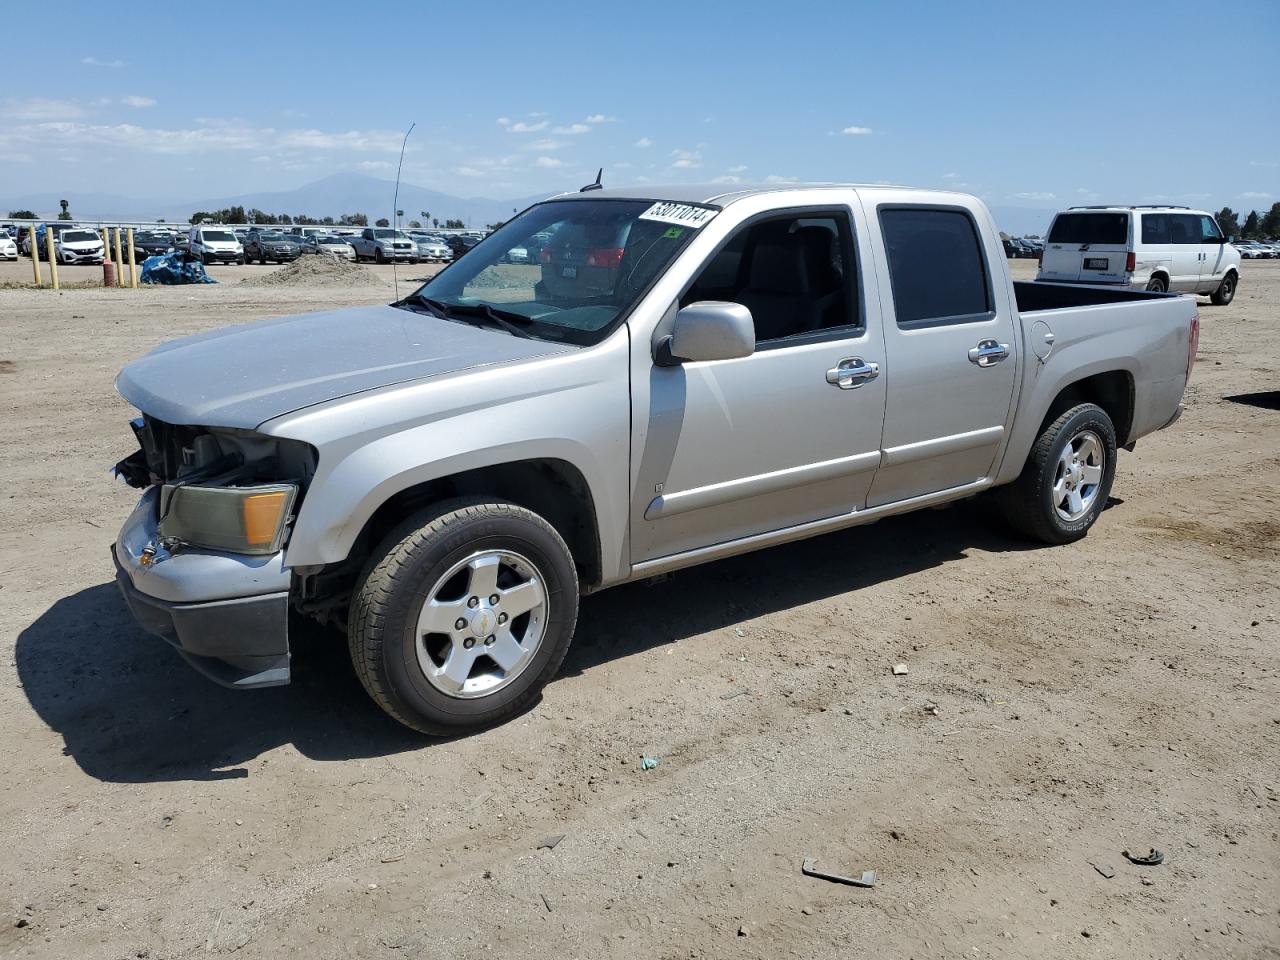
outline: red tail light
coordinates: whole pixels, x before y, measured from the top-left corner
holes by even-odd
[[[1136,253],[1133,251],[1129,251],[1126,258],[1125,271],[1132,274],[1136,268]]]
[[[542,264],[548,264],[552,262],[553,255],[551,247],[543,247],[539,252],[539,262]]]
[[[625,248],[600,248],[591,251],[586,260],[586,265],[594,267],[617,268],[620,264]]]
[[[1197,312],[1193,317],[1190,325],[1188,345],[1187,379],[1189,379],[1197,357],[1200,334],[1200,319]]]

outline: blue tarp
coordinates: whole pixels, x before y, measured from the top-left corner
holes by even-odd
[[[140,282],[145,283],[166,285],[200,283],[217,283],[205,271],[202,263],[198,260],[188,258],[187,254],[180,252],[174,252],[150,257],[142,262]]]

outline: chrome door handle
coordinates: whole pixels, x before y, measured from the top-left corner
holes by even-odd
[[[854,389],[877,377],[879,372],[879,365],[874,362],[865,362],[861,357],[844,358],[833,368],[826,372],[826,382],[845,390]]]
[[[988,367],[1007,359],[1010,354],[1009,345],[1000,343],[992,339],[986,339],[979,342],[977,346],[969,349],[968,354],[969,361],[981,367]]]

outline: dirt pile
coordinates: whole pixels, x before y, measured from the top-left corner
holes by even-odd
[[[375,274],[364,267],[349,261],[326,255],[305,255],[282,268],[242,280],[241,285],[257,287],[270,286],[383,286],[384,282]]]

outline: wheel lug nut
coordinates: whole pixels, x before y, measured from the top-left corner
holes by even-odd
[[[455,629],[460,630],[464,629],[468,623],[464,618],[460,618],[455,621]]]
[[[505,613],[499,613],[498,620],[499,624],[503,624],[507,622],[509,616]]]
[[[468,599],[467,604],[469,608],[476,608],[479,603],[479,597],[473,596]]]
[[[496,606],[500,601],[499,595],[495,593],[489,597],[489,604],[492,606]]]
[[[494,635],[490,635],[484,639],[485,646],[492,646],[495,641],[496,637]]]
[[[474,638],[467,637],[463,642],[464,649],[470,649],[474,646],[475,642]]]

